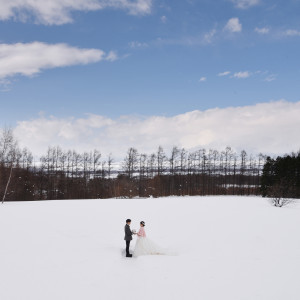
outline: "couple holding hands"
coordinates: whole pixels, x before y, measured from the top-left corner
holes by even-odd
[[[163,255],[165,254],[163,250],[153,242],[149,239],[146,237],[145,228],[144,230],[145,224],[144,220],[140,222],[140,228],[138,232],[134,231],[136,230],[131,230],[130,226],[131,224],[131,220],[127,218],[126,222],[125,229],[124,227],[125,235],[124,239],[126,242],[126,257],[133,257],[131,256],[137,257],[143,255]],[[131,240],[133,235],[137,235],[137,239],[134,250],[133,255],[129,253],[130,245]]]

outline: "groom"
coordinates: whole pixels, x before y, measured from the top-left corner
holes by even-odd
[[[126,257],[132,257],[132,254],[129,253],[130,241],[131,243],[133,233],[130,228],[131,221],[132,220],[128,219],[126,221],[125,229],[124,227],[125,232],[125,236],[124,240],[126,241]]]

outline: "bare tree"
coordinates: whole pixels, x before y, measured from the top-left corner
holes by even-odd
[[[108,173],[108,177],[110,180],[111,176],[113,165],[114,159],[113,161],[112,154],[109,154],[107,163],[108,165],[108,170],[107,168]]]
[[[163,173],[165,170],[165,163],[167,158],[163,149],[161,146],[159,146],[156,157],[157,159],[157,175],[160,176],[158,175],[163,175]]]
[[[147,165],[147,177],[149,178],[153,178],[154,176],[155,166],[156,156],[154,153],[148,156]]]
[[[181,175],[184,175],[186,171],[187,163],[187,152],[183,147],[180,152],[180,169]]]
[[[21,163],[22,168],[27,170],[27,172],[32,165],[33,161],[33,156],[31,152],[26,148],[25,148],[22,150]]]
[[[226,147],[225,151],[224,152],[224,184],[227,194],[228,182],[228,177],[230,176],[231,172],[231,162],[233,154],[231,147]]]
[[[17,143],[14,138],[12,129],[10,128],[5,128],[2,132],[0,139],[0,161],[3,166],[4,167],[9,168],[9,174],[2,198],[2,204],[4,203],[8,190],[11,181],[14,165],[16,161],[18,154],[18,150]]]
[[[287,205],[291,203],[293,199],[287,198],[284,196],[286,192],[286,184],[284,180],[281,180],[281,181],[275,184],[269,188],[269,193],[272,198],[271,199],[272,204],[276,207],[282,207]]]
[[[175,146],[172,148],[171,155],[169,160],[170,166],[170,171],[171,175],[174,175],[176,170],[176,165],[177,159],[180,153],[179,149]]]
[[[237,176],[237,155],[235,151],[233,154],[233,163],[232,167],[233,171],[232,170],[233,180],[233,186],[232,190],[234,196],[235,194],[237,182],[236,178]]]
[[[138,151],[134,148],[130,148],[127,153],[127,156],[125,157],[123,165],[125,173],[127,174],[129,178],[133,178],[135,172],[136,172],[138,168],[138,164],[139,160],[138,157]]]
[[[245,150],[242,150],[240,154],[240,176],[239,174],[240,180],[240,187],[242,191],[242,195],[244,195],[245,185],[245,177],[247,169],[247,154]]]

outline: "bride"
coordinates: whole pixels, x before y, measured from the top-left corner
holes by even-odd
[[[138,238],[135,247],[133,255],[135,257],[143,255],[162,255],[166,254],[162,249],[149,239],[146,237],[145,228],[144,230],[145,225],[145,221],[141,221],[140,224],[140,228],[137,234]]]

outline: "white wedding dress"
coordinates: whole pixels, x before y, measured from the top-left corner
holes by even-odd
[[[137,239],[134,251],[133,256],[136,257],[143,255],[166,255],[166,253],[162,248],[157,245],[152,241],[148,238],[146,236],[145,231],[143,227],[142,226],[137,234],[138,235],[138,239]]]

